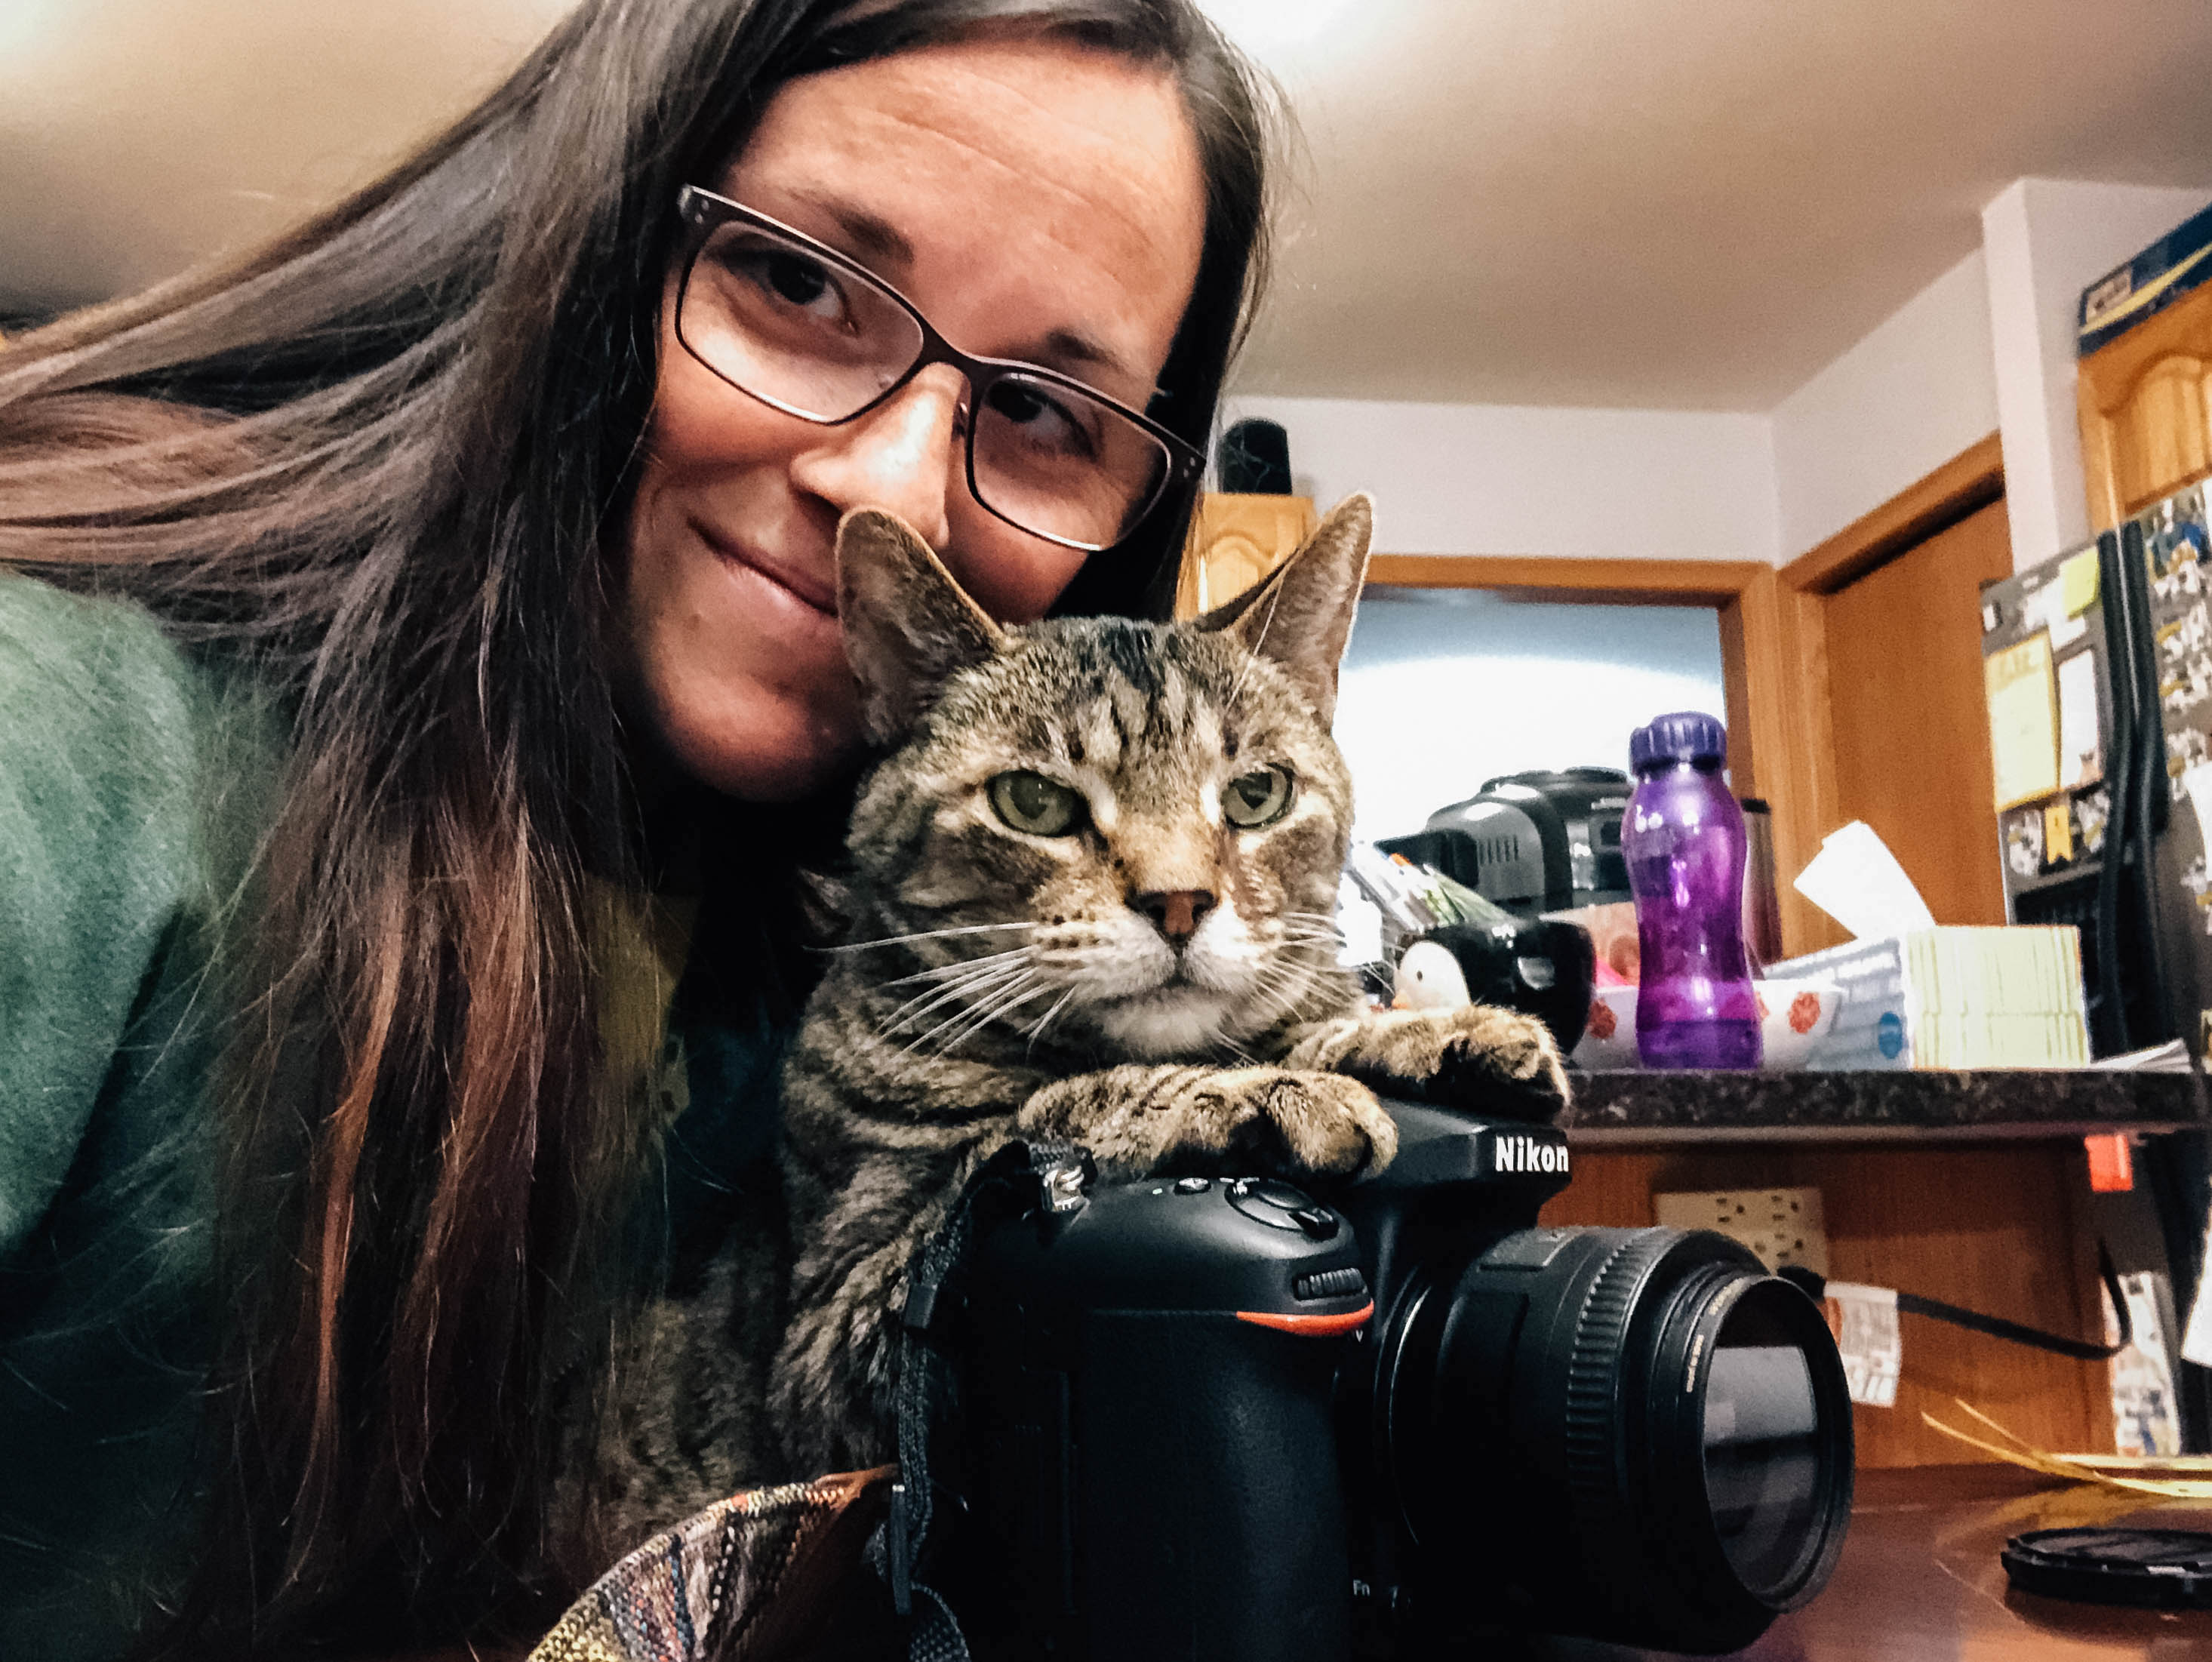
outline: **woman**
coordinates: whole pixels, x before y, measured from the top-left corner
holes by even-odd
[[[777,1036],[804,991],[785,874],[833,838],[854,728],[828,600],[830,531],[859,502],[902,513],[1001,617],[1142,607],[1162,589],[1261,250],[1262,148],[1252,76],[1185,0],[588,0],[499,92],[393,175],[241,265],[60,322],[0,356],[0,1652],[112,1656],[161,1597],[157,1649],[234,1655],[337,1641],[356,1652],[532,1630],[586,1573],[551,1483],[563,1411],[602,1366],[618,1312],[733,1203],[715,1181],[732,1149],[759,1143]]]

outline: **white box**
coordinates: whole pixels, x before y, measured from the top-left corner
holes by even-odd
[[[2070,926],[1954,926],[1856,941],[1769,966],[1770,976],[1834,980],[1844,994],[1836,1022],[1808,1058],[1813,1070],[1988,1068],[2076,1068],[2088,1064],[2089,1047],[2077,932]]]

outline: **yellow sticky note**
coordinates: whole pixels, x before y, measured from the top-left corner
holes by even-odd
[[[2061,598],[2063,615],[2069,618],[2077,616],[2095,602],[2099,593],[2099,570],[2097,552],[2092,549],[2081,552],[2066,561],[2060,569]]]
[[[2057,699],[2049,634],[2040,632],[1984,660],[1985,692],[1990,717],[1996,806],[2001,810],[2050,795],[2059,788]]]
[[[2051,866],[2069,863],[2074,858],[2069,801],[2063,797],[2046,805],[2044,809],[2045,863]]]

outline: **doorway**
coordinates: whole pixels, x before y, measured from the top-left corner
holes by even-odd
[[[1913,880],[1938,924],[2002,924],[2007,918],[1991,792],[1991,760],[1978,622],[1980,583],[2012,575],[2006,504],[1999,498],[1823,598],[1838,822],[1863,819],[1883,839]]]
[[[1994,435],[1779,572],[1784,650],[1796,842],[1808,858],[1826,834],[1855,819],[1866,821],[1897,855],[1940,924],[2000,924],[2006,922],[1980,649],[1979,584],[2013,572],[2001,456]],[[1842,941],[1842,928],[1807,905],[1796,918],[1799,951]]]

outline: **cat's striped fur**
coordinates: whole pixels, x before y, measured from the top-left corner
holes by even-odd
[[[840,611],[871,736],[888,752],[864,783],[852,823],[845,941],[810,1004],[786,1072],[784,1185],[794,1253],[783,1284],[789,1326],[769,1375],[765,1432],[725,1403],[719,1433],[665,1427],[647,1490],[679,1476],[669,1443],[751,1449],[696,1476],[709,1485],[863,1467],[888,1458],[895,1312],[908,1260],[973,1166],[1018,1129],[1085,1142],[1110,1175],[1187,1168],[1344,1176],[1389,1160],[1395,1135],[1370,1085],[1475,1102],[1489,1111],[1547,1118],[1565,1097],[1559,1056],[1542,1024],[1503,1010],[1370,1014],[1337,960],[1332,913],[1351,820],[1351,782],[1328,732],[1337,672],[1365,564],[1370,510],[1355,496],[1255,595],[1193,625],[1092,618],[999,629],[969,603],[920,539],[888,514],[859,512],[840,527]],[[1080,793],[1079,821],[1061,835],[1022,831],[994,806],[993,780],[1030,771]],[[1291,794],[1279,819],[1243,830],[1225,819],[1224,790],[1263,767],[1286,770]],[[701,1389],[730,1315],[696,1311],[675,1344]],[[712,1278],[709,1297],[763,1296],[773,1272],[757,1263]],[[724,1350],[720,1387],[751,1372]]]

